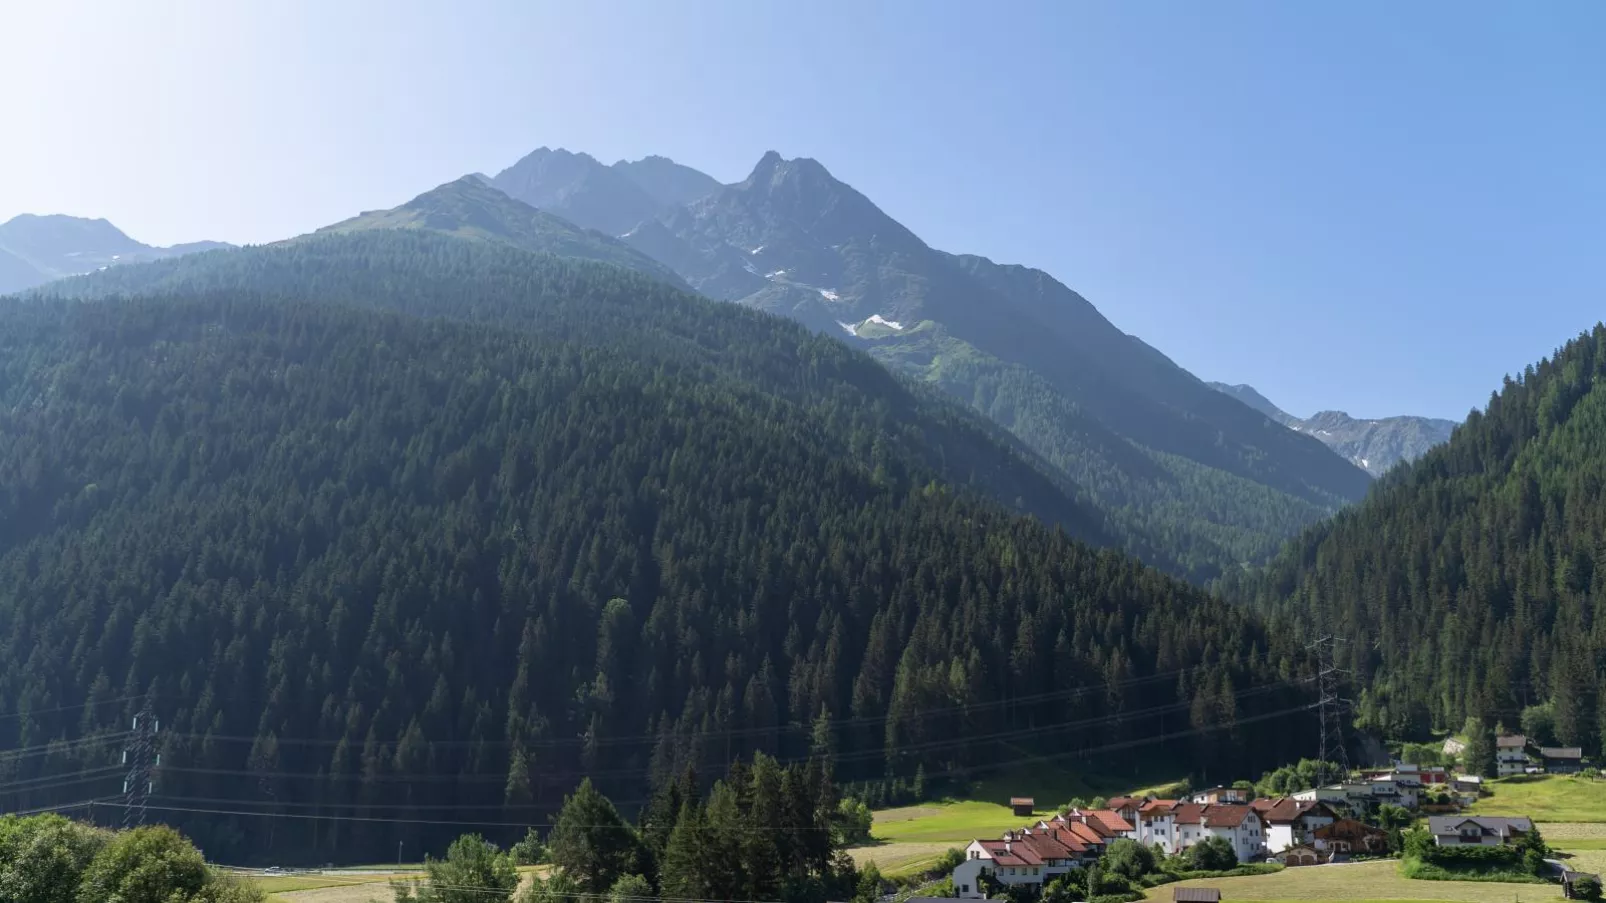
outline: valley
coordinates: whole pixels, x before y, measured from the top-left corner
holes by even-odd
[[[1606,328],[1598,307],[1603,172],[1597,11],[1567,0],[1544,9],[1371,10],[1267,3],[1216,7],[669,4],[205,4],[159,11],[91,1],[20,5],[0,29],[0,83],[11,88],[0,158],[0,903],[1050,903],[1599,900],[1606,855]]]

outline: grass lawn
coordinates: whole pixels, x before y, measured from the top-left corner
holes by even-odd
[[[1558,885],[1412,880],[1400,876],[1396,861],[1375,861],[1355,864],[1301,867],[1266,875],[1197,880],[1161,886],[1148,891],[1148,900],[1170,900],[1173,888],[1181,885],[1220,888],[1224,901],[1302,901],[1321,900],[1368,901],[1456,901],[1460,903],[1532,903],[1562,899]]]
[[[1167,787],[1166,775],[1140,769],[1126,777],[1074,774],[1063,769],[1047,768],[985,779],[971,787],[965,798],[875,811],[872,835],[876,843],[848,850],[858,865],[874,861],[883,874],[893,877],[916,873],[930,866],[950,848],[962,849],[974,838],[998,838],[1004,830],[1020,827],[1055,814],[1060,806],[1074,797],[1090,798],[1131,793],[1135,782],[1148,782],[1155,787]],[[1031,819],[1015,816],[1006,801],[1014,796],[1033,796],[1038,811]]]
[[[1606,781],[1559,775],[1509,777],[1485,782],[1489,795],[1482,798],[1468,811],[1472,814],[1493,815],[1526,815],[1538,822],[1606,823]]]

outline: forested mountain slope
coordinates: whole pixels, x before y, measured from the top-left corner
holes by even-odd
[[[1197,573],[1215,572],[1267,557],[1283,539],[1366,492],[1368,476],[1311,438],[1290,433],[1261,414],[1224,397],[1138,339],[1121,332],[1080,296],[1042,271],[937,251],[812,159],[786,160],[771,151],[745,180],[632,229],[624,240],[670,266],[705,294],[793,317],[821,331],[844,336],[888,364],[940,387],[1010,430],[1138,532],[1166,536],[1165,545]]]
[[[1349,640],[1338,648],[1360,694],[1360,719],[1392,736],[1424,736],[1432,728],[1459,728],[1466,716],[1479,716],[1517,729],[1522,707],[1550,702],[1555,709],[1556,735],[1547,739],[1600,755],[1606,732],[1606,327],[1598,325],[1493,394],[1486,411],[1474,412],[1448,443],[1383,478],[1366,501],[1292,542],[1261,579],[1246,579],[1227,588],[1308,634],[1326,630]]]
[[[217,858],[367,859],[461,832],[464,821],[511,840],[587,772],[625,802],[648,775],[695,761],[707,774],[754,748],[789,758],[833,748],[840,778],[972,773],[1036,754],[1056,763],[1160,749],[1210,775],[1244,772],[1297,757],[1309,733],[1303,650],[1266,633],[1252,617],[1113,551],[1099,551],[985,499],[1013,481],[1022,496],[1051,495],[1053,484],[992,441],[969,414],[910,392],[867,357],[787,322],[683,294],[629,272],[420,232],[337,235],[105,274],[62,286],[86,298],[0,301],[0,712],[1,748],[122,730],[143,695],[162,719],[163,768],[156,800]],[[72,773],[115,763],[122,737],[4,760],[4,804],[21,808],[119,792],[116,773]],[[261,813],[323,817],[282,822]]]

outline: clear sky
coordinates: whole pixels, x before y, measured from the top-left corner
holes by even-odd
[[[1083,293],[1108,316],[1203,378],[1251,383],[1296,415],[1336,407],[1360,416],[1413,413],[1460,417],[1512,373],[1606,316],[1606,3],[1600,0],[1355,2],[815,0],[804,2],[388,0],[0,0],[0,221],[22,211],[106,217],[143,242],[274,240],[405,199],[468,171],[495,172],[541,144],[588,151],[605,162],[659,152],[734,182],[767,150],[814,157],[937,247],[1042,267]]]

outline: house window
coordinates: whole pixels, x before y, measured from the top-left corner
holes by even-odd
[[[1032,871],[1032,875],[1037,876],[1040,872],[1040,867],[1033,867]]]
[[[960,892],[969,892],[970,888],[968,884],[960,884]]]

